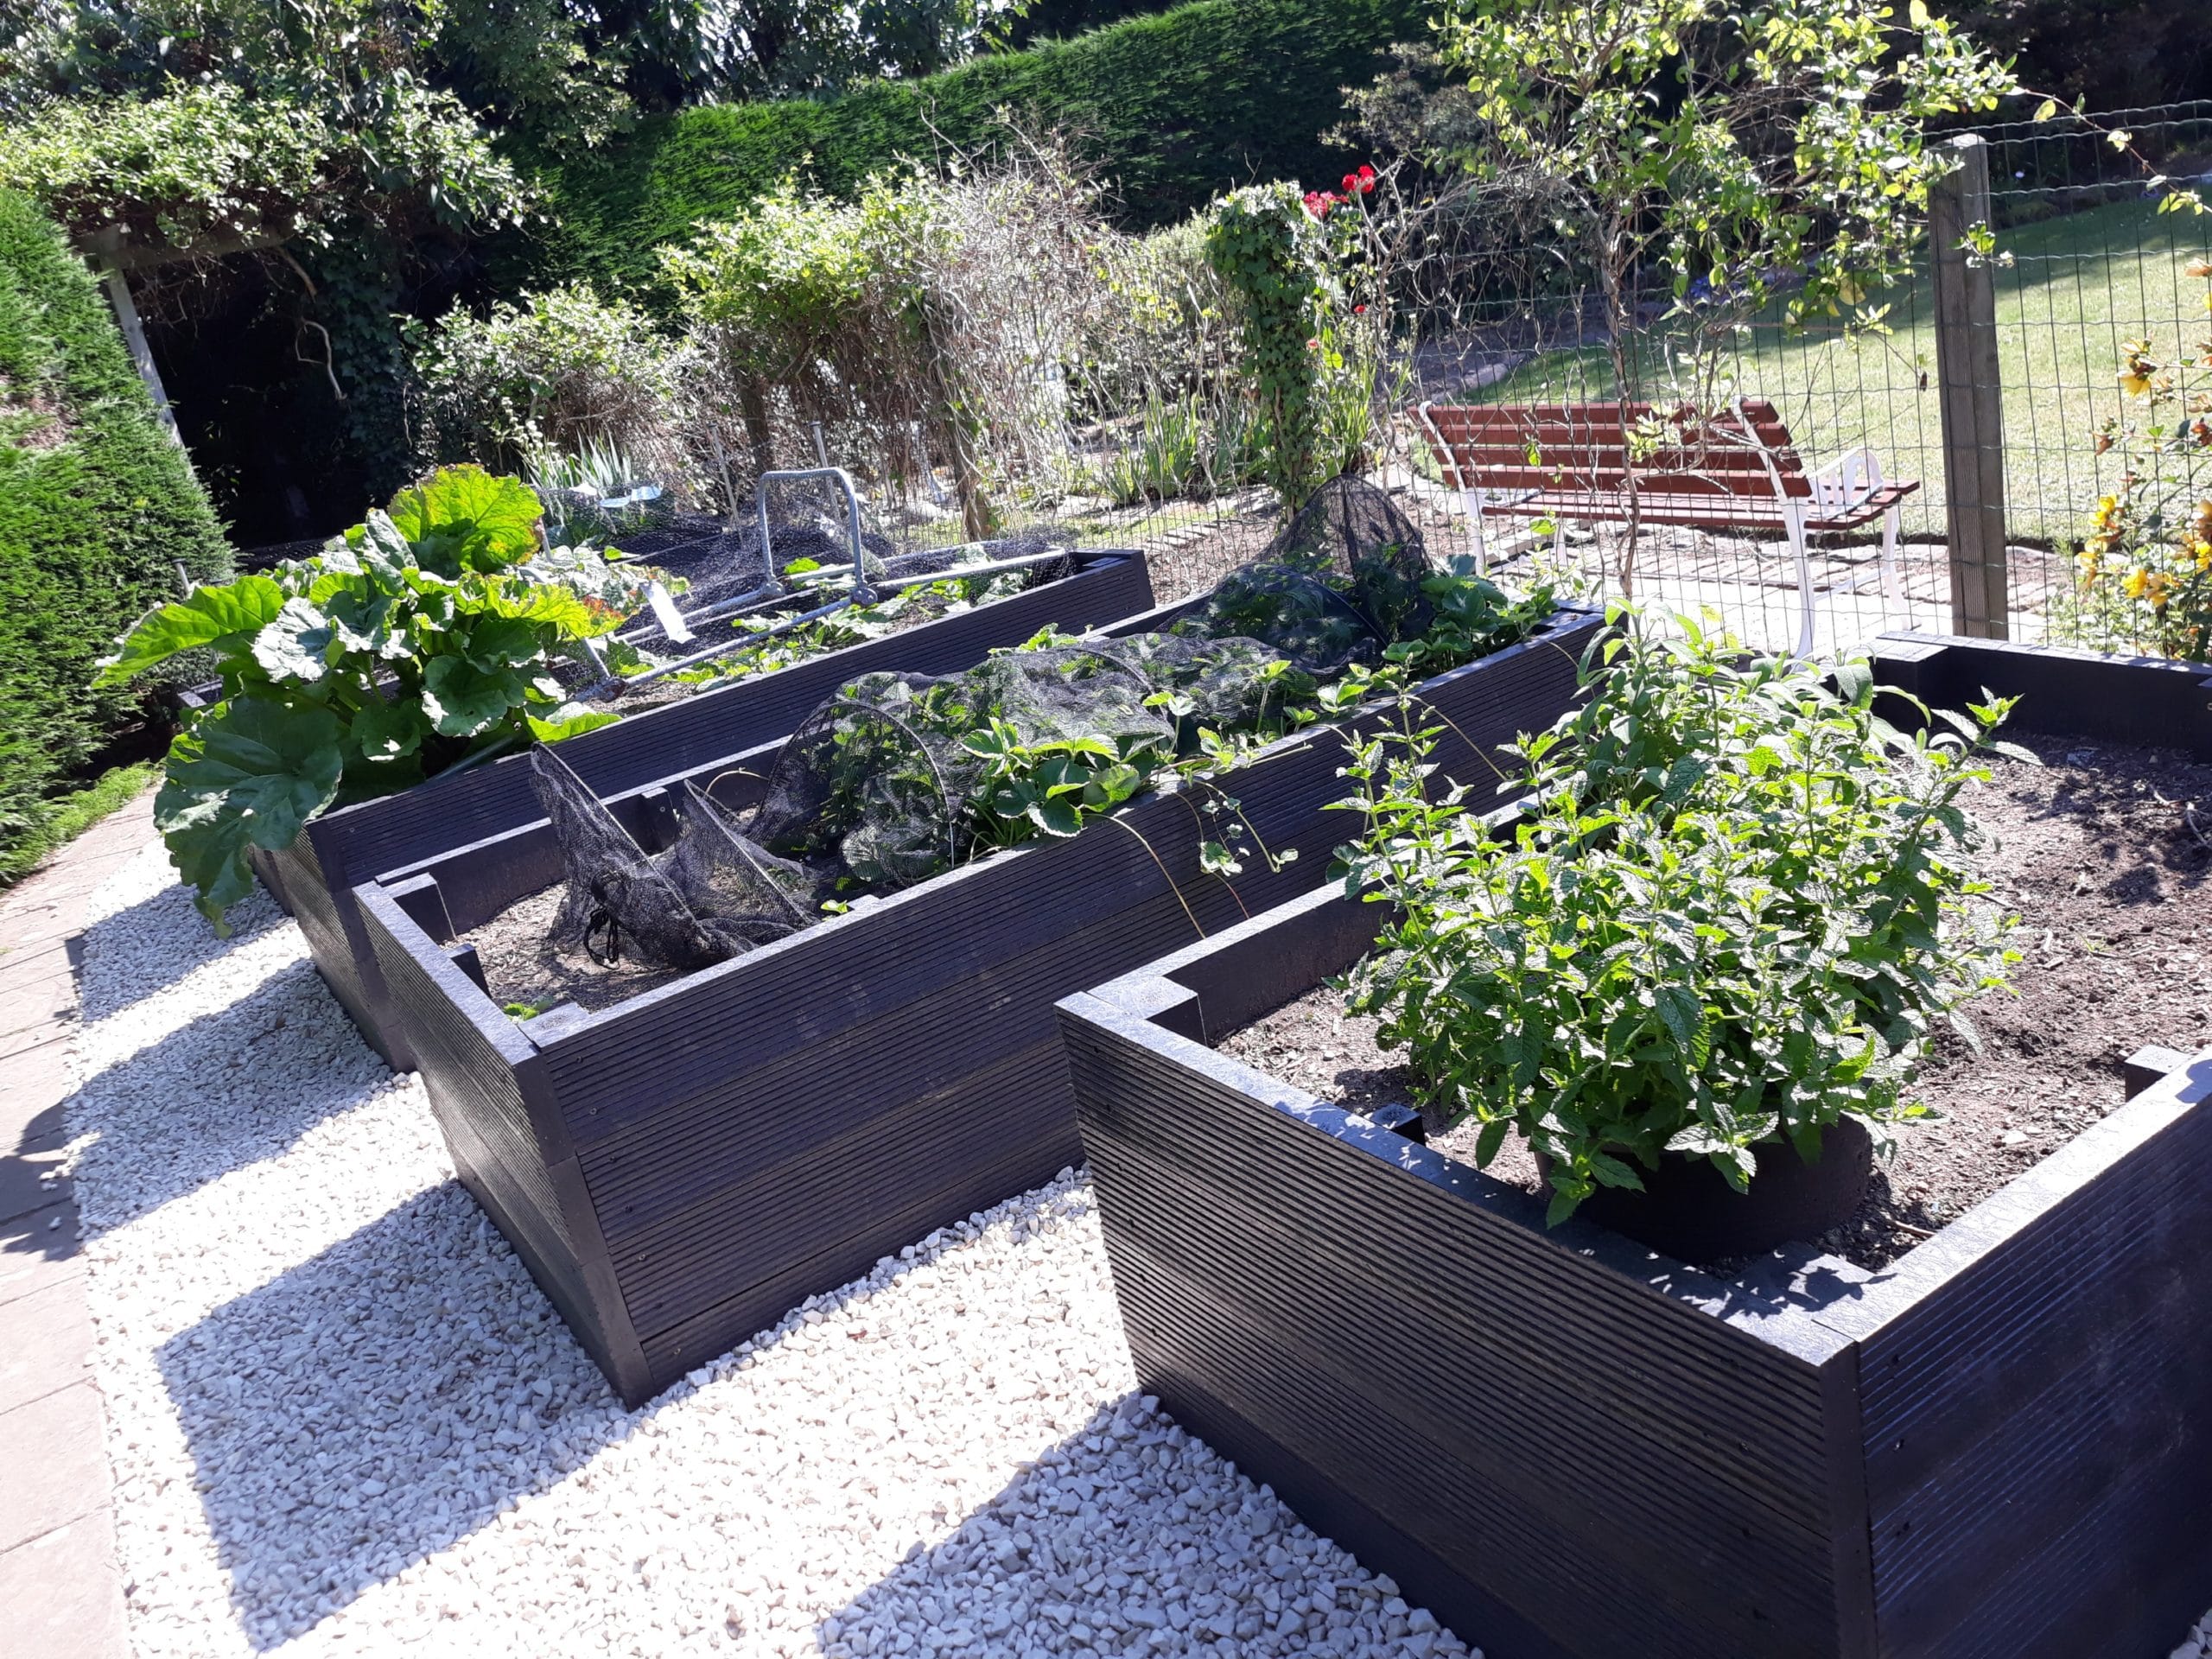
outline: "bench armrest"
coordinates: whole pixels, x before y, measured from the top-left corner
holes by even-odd
[[[1808,474],[1816,508],[1824,511],[1850,510],[1866,502],[1881,487],[1885,480],[1879,457],[1869,447],[1860,446],[1840,455],[1829,463]]]

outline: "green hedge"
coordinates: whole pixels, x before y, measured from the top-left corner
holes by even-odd
[[[1372,79],[1390,41],[1427,38],[1430,8],[1421,0],[1201,0],[912,81],[877,82],[838,98],[700,107],[652,119],[605,153],[556,166],[544,175],[560,225],[539,246],[536,276],[653,286],[658,278],[652,251],[733,211],[793,170],[840,195],[902,156],[931,156],[945,140],[963,149],[988,148],[1005,136],[996,111],[1007,107],[1067,129],[1119,185],[1125,223],[1144,229],[1183,218],[1224,190],[1248,181],[1289,177],[1334,179],[1345,160],[1320,137],[1344,118],[1339,88]]]
[[[71,776],[137,708],[138,693],[95,693],[88,688],[96,661],[143,608],[175,591],[178,559],[199,579],[227,575],[231,556],[219,525],[181,452],[162,429],[95,280],[35,205],[16,192],[0,191],[0,878],[20,873]]]

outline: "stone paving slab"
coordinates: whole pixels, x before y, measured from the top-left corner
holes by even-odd
[[[4,1554],[86,1516],[105,1509],[110,1500],[111,1478],[104,1446],[105,1418],[99,1390],[88,1380],[57,1389],[0,1413],[0,1444],[8,1447],[9,1478],[0,1484],[0,1554]],[[11,1316],[27,1298],[6,1306]]]
[[[6,1606],[10,1643],[22,1642],[22,1653],[59,1659],[121,1659],[129,1650],[122,1599],[113,1587],[121,1580],[111,1515],[104,1508],[16,1548],[0,1553],[0,1606]]]
[[[152,839],[150,791],[63,849],[54,863],[0,896],[0,1441],[8,1476],[0,1484],[0,1607],[8,1611],[3,1647],[53,1659],[121,1659],[129,1648],[113,1521],[103,1401],[90,1375],[95,1336],[87,1308],[75,1205],[67,1179],[57,1173],[64,1144],[63,1106],[72,1090],[79,936],[90,893]]]
[[[10,1342],[0,1353],[0,1414],[88,1380],[94,1337],[81,1283],[64,1279],[44,1286],[6,1306],[3,1317]]]

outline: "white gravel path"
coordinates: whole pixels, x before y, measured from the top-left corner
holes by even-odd
[[[307,963],[298,931],[264,898],[245,909],[237,938],[212,941],[153,847],[102,890],[86,946],[80,1087],[70,1111],[134,1647],[140,1656],[313,1653],[502,1656],[753,1654],[1134,1654],[1463,1656],[1468,1649],[1135,1395],[1087,1185],[1073,1174],[914,1246],[635,1413],[623,1411],[494,1230],[456,1184],[418,1084],[375,1059]]]

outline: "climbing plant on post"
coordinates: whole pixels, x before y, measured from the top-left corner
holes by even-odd
[[[1243,188],[1217,202],[1207,230],[1207,257],[1242,302],[1241,329],[1246,368],[1258,404],[1259,429],[1267,474],[1287,508],[1296,508],[1323,482],[1322,382],[1326,368],[1321,344],[1328,331],[1335,287],[1326,230],[1294,182],[1280,181]]]

